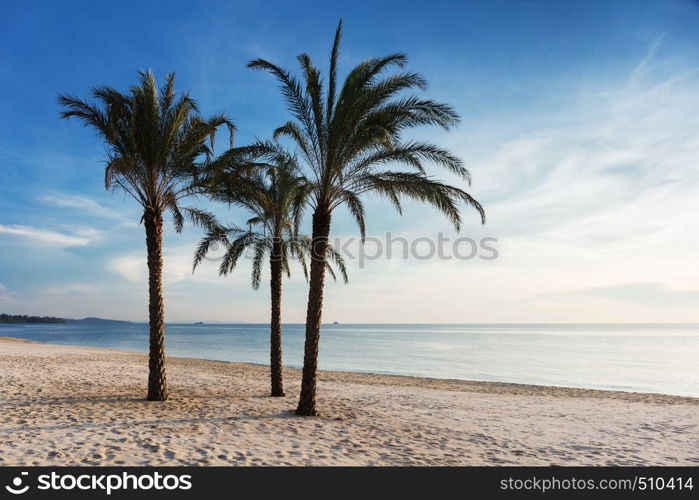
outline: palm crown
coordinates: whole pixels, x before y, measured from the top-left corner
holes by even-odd
[[[223,113],[206,119],[199,116],[197,104],[187,93],[176,95],[174,89],[174,73],[167,74],[163,88],[158,88],[151,71],[140,71],[140,83],[131,87],[127,95],[109,87],[97,87],[91,92],[98,104],[90,103],[68,95],[59,95],[59,103],[65,108],[60,115],[64,118],[76,117],[95,130],[107,145],[108,159],[105,175],[106,188],[120,189],[132,196],[146,211],[158,214],[171,210],[177,231],[181,231],[185,214],[194,222],[207,226],[211,221],[210,215],[200,210],[179,205],[180,200],[197,192],[199,172],[202,164],[211,158],[215,133],[220,126],[228,127],[232,143],[234,125]]]
[[[337,83],[337,66],[342,27],[341,20],[337,28],[331,53],[327,89],[325,90],[320,73],[306,53],[297,57],[304,78],[304,86],[286,70],[263,59],[251,60],[248,67],[270,71],[278,79],[287,105],[294,118],[275,130],[275,137],[285,136],[293,141],[305,161],[313,185],[312,202],[316,208],[329,211],[341,204],[346,204],[365,236],[364,209],[359,195],[372,191],[388,198],[400,212],[402,196],[430,203],[444,213],[458,230],[461,223],[459,202],[467,202],[479,212],[483,221],[485,216],[481,205],[465,191],[436,181],[426,174],[423,163],[430,162],[443,166],[470,183],[470,175],[461,160],[445,149],[426,142],[402,140],[401,134],[407,129],[421,125],[435,125],[448,129],[458,122],[458,114],[447,105],[414,96],[399,97],[406,90],[427,88],[425,80],[416,73],[400,72],[386,76],[386,72],[393,68],[403,68],[408,59],[401,53],[364,61],[350,72],[340,88]],[[399,164],[408,167],[408,171],[385,170],[386,164]]]
[[[199,265],[209,252],[214,243],[223,244],[226,250],[219,266],[219,274],[224,276],[233,271],[242,255],[249,249],[252,253],[252,285],[256,290],[260,285],[263,265],[267,257],[280,262],[282,270],[290,277],[290,258],[298,260],[307,278],[306,256],[310,253],[311,239],[299,233],[299,226],[303,217],[311,187],[307,179],[299,174],[295,158],[287,154],[275,144],[259,143],[252,146],[230,150],[227,161],[218,163],[227,170],[222,175],[220,167],[209,173],[207,195],[213,200],[239,206],[253,216],[246,221],[247,229],[233,225],[215,225],[200,242],[194,254],[194,270]],[[348,281],[345,263],[339,252],[328,246],[329,261],[325,269],[336,279],[331,261],[337,268],[346,283]]]

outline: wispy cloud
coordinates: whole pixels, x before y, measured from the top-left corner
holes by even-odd
[[[45,288],[41,291],[45,294],[56,296],[63,296],[67,295],[70,296],[92,294],[100,293],[100,288],[93,284],[87,283],[65,283],[58,285],[53,285]]]
[[[98,237],[101,233],[100,231],[86,228],[79,228],[71,234],[64,233],[52,230],[23,225],[4,225],[0,224],[0,234],[16,237],[22,240],[39,246],[46,247],[64,248],[88,245]]]
[[[217,276],[218,262],[213,263],[206,261],[193,274],[192,269],[194,246],[180,245],[165,248],[163,254],[163,279],[166,284],[173,284],[187,280],[193,282],[219,282],[223,280]],[[126,280],[134,283],[147,281],[148,273],[147,269],[146,252],[142,251],[118,256],[108,260],[107,269],[119,275]],[[243,258],[233,277],[225,279],[228,283],[233,279],[246,280],[249,275],[249,263]]]
[[[43,195],[38,198],[40,202],[53,206],[77,209],[83,214],[124,222],[132,222],[121,212],[115,210],[104,205],[89,197],[55,192],[51,192]]]
[[[8,290],[6,286],[1,283],[0,284],[0,302],[4,302],[8,301],[13,298],[13,294]]]
[[[480,195],[488,208],[489,226],[504,235],[570,234],[577,243],[587,233],[591,244],[612,240],[615,235],[652,237],[671,228],[690,229],[687,209],[695,199],[699,178],[699,170],[688,167],[699,161],[699,115],[687,111],[698,107],[697,74],[687,71],[669,73],[655,66],[660,44],[659,39],[652,43],[644,57],[630,72],[626,81],[584,93],[579,104],[558,112],[557,126],[528,132],[508,141],[494,154],[473,166]]]
[[[631,72],[629,79],[629,85],[633,86],[640,82],[645,74],[648,67],[649,67],[661,48],[662,43],[666,35],[665,34],[661,34],[654,39],[649,45],[644,56],[634,68]]]
[[[623,302],[644,305],[657,306],[684,307],[688,305],[699,306],[699,290],[680,290],[672,289],[660,283],[646,282],[626,283],[608,286],[587,288],[559,294],[552,296],[581,296],[605,298]]]
[[[108,270],[112,271],[128,281],[135,282],[143,281],[147,276],[146,258],[140,254],[133,254],[126,256],[121,256],[111,259],[108,264]]]

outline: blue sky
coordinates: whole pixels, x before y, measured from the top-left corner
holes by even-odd
[[[498,260],[380,259],[350,265],[350,285],[328,284],[325,319],[346,322],[514,322],[699,321],[696,203],[699,186],[699,3],[691,1],[524,1],[480,2],[361,2],[331,7],[330,2],[71,2],[70,8],[55,2],[5,4],[0,24],[0,249],[0,311],[78,317],[90,315],[138,320],[146,319],[144,236],[135,202],[103,190],[104,149],[93,133],[78,123],[58,120],[57,92],[86,96],[91,86],[105,84],[125,90],[135,80],[137,69],[150,68],[159,76],[176,70],[178,89],[191,91],[205,115],[225,110],[238,125],[237,145],[265,137],[288,117],[271,77],[245,69],[246,61],[260,56],[294,69],[295,55],[307,51],[323,69],[337,19],[345,22],[341,71],[369,57],[401,50],[410,56],[410,68],[429,80],[428,96],[452,104],[462,116],[461,126],[449,133],[425,128],[414,133],[453,149],[467,162],[475,179],[470,191],[487,207],[488,225],[480,227],[475,213],[467,213],[462,236],[498,238]],[[191,251],[201,232],[188,227],[183,234],[166,233],[165,276],[167,320],[267,321],[268,291],[250,291],[247,265],[227,279],[218,279],[214,263],[190,274]],[[456,236],[445,220],[427,208],[410,204],[401,218],[383,202],[369,199],[368,234],[384,239],[385,232],[412,240],[418,237]],[[286,285],[285,320],[299,322],[304,319],[305,285],[298,272]],[[333,234],[346,240],[358,233],[346,214],[337,214]],[[243,214],[209,206],[225,220],[241,220]]]

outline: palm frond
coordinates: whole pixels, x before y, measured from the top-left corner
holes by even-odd
[[[216,231],[220,227],[214,215],[207,211],[192,207],[179,207],[179,210],[184,213],[188,220],[194,225],[202,228],[208,231]]]
[[[208,232],[204,238],[202,238],[195,251],[193,262],[193,267],[192,272],[194,272],[198,266],[208,254],[211,248],[214,243],[219,243],[228,248],[230,244],[227,237],[228,231],[226,228],[220,227],[212,231]]]
[[[336,100],[337,68],[342,31],[342,19],[340,19],[337,26],[330,56],[329,75],[327,99],[326,112],[326,119],[329,124],[332,119],[332,113],[334,109]]]
[[[328,245],[327,253],[328,255],[328,266],[331,270],[333,264],[340,272],[342,277],[345,284],[349,283],[348,275],[346,265],[343,257],[332,245]],[[333,271],[333,277],[336,281],[335,273]]]
[[[260,239],[255,242],[253,249],[254,249],[254,254],[252,264],[252,269],[251,284],[253,289],[258,289],[261,283],[262,267],[267,253],[269,249],[268,241],[264,239]]]
[[[219,276],[225,276],[231,273],[236,266],[240,257],[245,251],[248,248],[256,243],[257,239],[255,234],[251,232],[239,232],[236,238],[227,242],[227,248],[223,258],[219,266]]]
[[[353,218],[355,219],[360,230],[361,238],[362,242],[364,242],[366,235],[366,228],[364,214],[364,207],[363,203],[359,197],[355,192],[347,190],[338,190],[333,201],[335,203],[330,207],[334,208],[340,205],[345,204]]]

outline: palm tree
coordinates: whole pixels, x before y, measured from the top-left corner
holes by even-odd
[[[298,230],[309,191],[309,183],[298,174],[292,157],[271,150],[276,165],[256,164],[256,171],[242,176],[237,168],[209,185],[209,196],[214,200],[234,204],[244,208],[253,215],[247,222],[247,229],[231,226],[220,226],[211,230],[201,241],[194,255],[194,270],[208,254],[214,242],[225,244],[226,252],[219,266],[219,275],[224,276],[231,273],[246,250],[251,250],[253,255],[251,279],[252,287],[257,290],[261,283],[263,262],[268,258],[270,271],[271,304],[270,355],[271,379],[271,397],[283,397],[281,309],[283,273],[290,277],[290,258],[298,259],[307,277],[305,256],[310,251],[310,238],[298,235]],[[347,274],[343,259],[332,247],[328,247],[329,258],[338,268],[347,283]],[[270,149],[259,149],[263,156],[270,154]],[[335,274],[328,262],[327,270],[335,279]],[[238,161],[248,155],[238,155]]]
[[[449,151],[427,142],[402,139],[405,130],[422,125],[436,125],[447,130],[458,123],[458,114],[447,105],[412,95],[400,97],[401,93],[413,89],[424,89],[427,83],[419,74],[401,71],[386,75],[388,69],[405,67],[407,57],[399,53],[364,61],[351,70],[339,88],[337,80],[337,67],[342,25],[339,21],[331,51],[327,86],[325,90],[320,73],[306,53],[297,57],[302,73],[303,85],[288,71],[266,60],[258,59],[248,62],[248,67],[269,72],[279,80],[282,94],[293,118],[275,131],[274,138],[287,137],[296,146],[304,162],[312,187],[310,201],[313,211],[311,270],[306,323],[302,387],[297,412],[301,415],[316,415],[316,377],[328,240],[333,210],[341,205],[346,206],[357,222],[363,239],[365,232],[364,210],[361,195],[370,192],[386,197],[401,213],[401,197],[429,203],[445,214],[458,231],[461,224],[460,202],[465,202],[477,210],[484,223],[484,211],[480,204],[464,190],[438,181],[427,175],[423,163],[430,162],[442,166],[470,183],[470,175],[460,159]],[[386,170],[387,164],[401,164],[410,170]]]
[[[88,102],[69,95],[59,95],[58,102],[64,109],[61,113],[62,118],[76,117],[95,130],[105,143],[107,151],[105,183],[107,189],[121,190],[135,199],[143,209],[141,221],[145,226],[149,283],[149,371],[147,400],[164,401],[168,395],[164,362],[164,307],[162,289],[162,245],[163,215],[168,211],[172,213],[176,230],[180,233],[186,216],[194,223],[210,228],[214,217],[206,212],[193,208],[180,206],[181,199],[197,193],[200,167],[211,157],[215,132],[222,124],[228,127],[232,142],[233,124],[222,113],[206,119],[199,116],[197,106],[188,93],[177,95],[174,90],[174,73],[167,74],[163,88],[158,88],[151,71],[140,71],[138,84],[131,87],[126,95],[110,87],[96,87],[91,92],[96,102]]]

